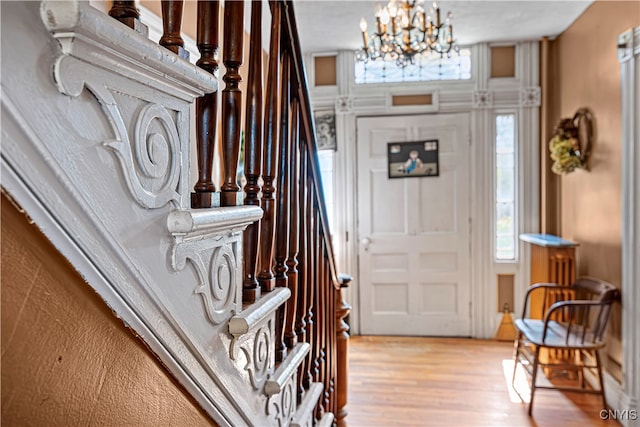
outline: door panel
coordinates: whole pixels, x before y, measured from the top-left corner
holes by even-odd
[[[469,120],[467,114],[440,114],[440,115],[358,118],[358,217],[361,306],[361,329],[363,334],[468,336],[470,332],[469,245]],[[389,179],[387,168],[387,142],[418,141],[428,139],[439,139],[439,177]]]

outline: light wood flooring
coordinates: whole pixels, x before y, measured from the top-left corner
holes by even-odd
[[[349,374],[349,397],[347,423],[349,427],[372,426],[466,426],[538,426],[619,426],[616,421],[602,421],[599,416],[601,408],[599,396],[586,395],[547,390],[537,390],[531,419],[527,414],[527,406],[510,387],[512,368],[512,343],[483,340],[444,338],[386,337],[356,337],[350,339]],[[528,403],[529,388],[523,372],[519,371],[516,387]]]

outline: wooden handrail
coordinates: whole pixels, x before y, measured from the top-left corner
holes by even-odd
[[[330,230],[328,224],[324,192],[321,183],[317,152],[318,152],[314,122],[312,112],[309,92],[298,33],[294,10],[293,1],[289,0],[284,0],[282,4],[284,15],[283,29],[286,33],[286,38],[290,43],[292,67],[292,78],[296,79],[298,100],[300,104],[301,118],[301,130],[304,134],[307,148],[312,155],[311,172],[319,206],[321,229],[326,235],[330,235]],[[335,288],[339,289],[342,285],[335,263],[335,257],[331,240],[327,238],[327,255],[329,259],[331,278]]]

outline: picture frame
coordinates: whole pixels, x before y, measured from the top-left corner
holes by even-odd
[[[316,135],[316,141],[318,150],[336,150],[337,146],[336,135],[336,128],[335,111],[331,110],[320,110],[314,112],[314,116]]]
[[[439,165],[439,141],[435,139],[405,142],[390,142],[387,144],[388,174],[388,179],[400,178],[423,177],[438,177],[440,172]]]

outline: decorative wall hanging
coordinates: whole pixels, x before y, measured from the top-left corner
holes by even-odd
[[[406,142],[392,142],[388,143],[388,178],[422,177],[439,176],[439,155],[438,140],[422,140],[424,141]]]
[[[558,175],[572,173],[577,168],[588,170],[588,162],[591,152],[593,133],[592,116],[590,111],[586,108],[581,108],[575,114],[573,118],[566,118],[561,120],[555,128],[554,135],[549,143],[550,156],[554,163],[551,170]]]
[[[316,140],[319,151],[320,150],[330,149],[335,150],[337,145],[336,140],[335,112],[332,110],[328,110],[324,111],[318,111],[314,112],[314,118],[316,130]]]

